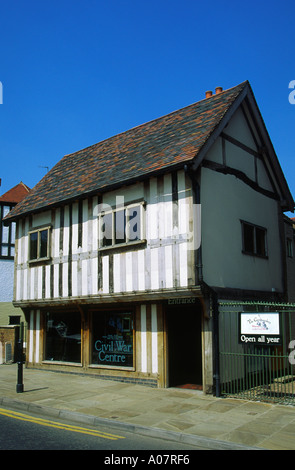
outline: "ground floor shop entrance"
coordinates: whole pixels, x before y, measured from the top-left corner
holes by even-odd
[[[164,299],[160,302],[112,305],[73,305],[68,307],[33,309],[26,312],[28,324],[27,351],[26,363],[30,367],[43,367],[49,369],[96,375],[105,378],[160,387],[183,387],[204,390],[206,394],[211,385],[210,365],[212,361],[209,324],[204,333],[203,328],[206,321],[201,303],[197,297]],[[202,350],[208,351],[205,355],[207,362],[203,361]],[[206,340],[206,330],[210,338]]]
[[[166,318],[168,338],[168,387],[178,387],[202,389],[202,356],[201,333],[201,320],[202,318],[201,309],[197,303],[189,306],[183,305],[177,305],[169,306],[166,310]]]

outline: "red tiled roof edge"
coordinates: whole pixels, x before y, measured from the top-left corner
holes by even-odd
[[[29,193],[30,192],[30,188],[21,181],[21,182],[9,190],[1,196],[0,197],[0,202],[14,203],[18,203],[22,201]]]

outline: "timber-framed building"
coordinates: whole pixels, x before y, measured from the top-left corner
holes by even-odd
[[[219,299],[286,299],[287,290],[284,226],[284,211],[293,211],[294,202],[248,81],[227,90],[216,88],[216,93],[207,93],[206,98],[196,103],[62,158],[33,189],[26,198],[11,211],[5,220],[17,222],[16,239],[14,304],[22,309],[28,322],[27,366],[55,370],[96,374],[103,378],[142,383],[163,387],[191,384],[209,393],[214,390],[218,345],[216,341],[218,305]]]

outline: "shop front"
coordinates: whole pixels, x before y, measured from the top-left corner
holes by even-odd
[[[128,304],[116,308],[106,305],[99,308],[95,305],[72,308],[48,308],[27,311],[28,327],[28,344],[27,367],[39,367],[56,370],[96,375],[100,377],[161,387],[181,387],[203,389],[203,314],[201,304],[197,300],[192,303],[173,303],[165,300],[157,303]]]

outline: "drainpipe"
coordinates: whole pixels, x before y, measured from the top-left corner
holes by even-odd
[[[218,296],[214,289],[206,284],[203,280],[202,250],[201,243],[199,247],[195,252],[195,270],[196,284],[198,283],[200,285],[203,292],[209,291],[209,294],[212,300],[213,328],[213,364],[214,370],[213,379],[215,382],[215,393],[216,397],[221,397],[220,376],[219,347],[219,317],[218,300]],[[188,175],[192,181],[193,199],[193,203],[200,205],[201,203],[200,190],[200,186],[197,180],[195,173],[185,164],[184,170]]]
[[[217,295],[214,290],[212,294],[213,308],[213,355],[215,367],[215,372],[212,379],[215,379],[215,391],[216,397],[221,397],[220,376],[220,372],[219,349],[219,313]]]

